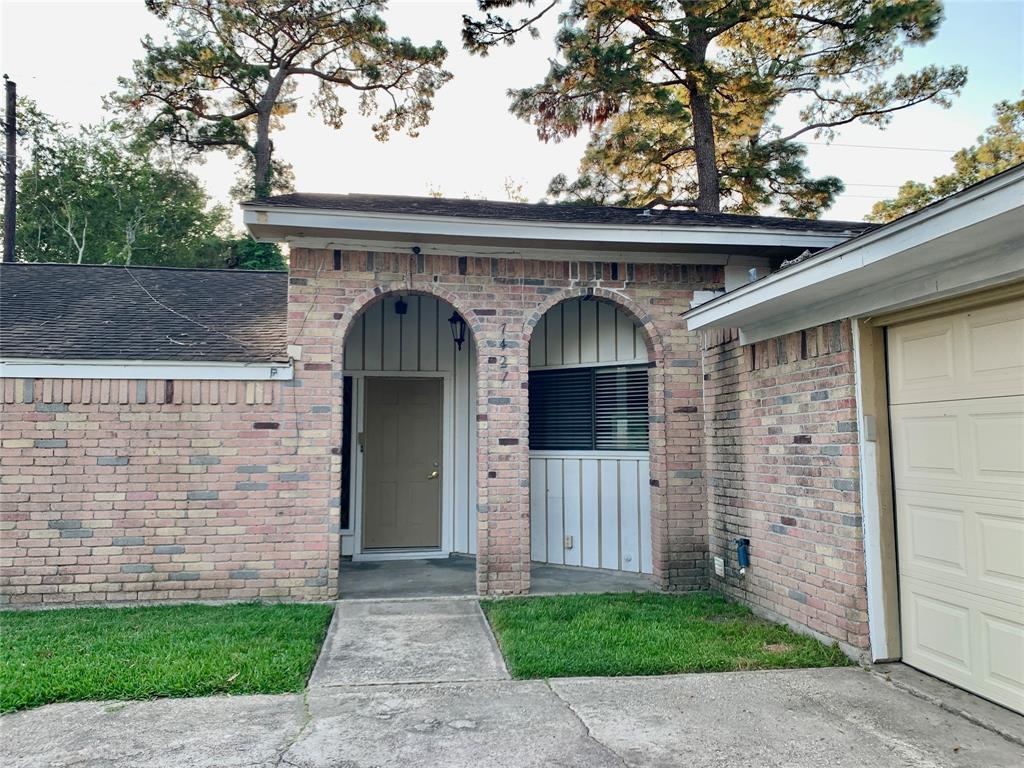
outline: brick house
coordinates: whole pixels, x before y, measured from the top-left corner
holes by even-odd
[[[1009,173],[886,227],[846,222],[362,195],[284,195],[243,204],[245,223],[255,238],[288,244],[289,274],[42,265],[2,265],[3,451],[3,600],[13,605],[143,599],[336,598],[340,561],[472,556],[480,595],[529,592],[531,563],[642,573],[664,590],[719,588],[765,613],[876,659],[900,657],[893,502],[868,504],[865,487],[879,498],[885,382],[878,384],[882,346],[864,347],[863,317],[983,289],[1001,291],[1021,276],[1021,173]],[[735,540],[749,540],[750,566],[740,573]]]

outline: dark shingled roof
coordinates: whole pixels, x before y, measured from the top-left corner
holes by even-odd
[[[7,263],[0,265],[0,356],[7,358],[99,360],[138,360],[240,362],[286,362],[287,272],[269,272],[59,264]]]
[[[556,205],[389,195],[292,193],[249,200],[244,205],[323,209],[372,213],[408,214],[484,219],[589,224],[607,224],[644,227],[655,226],[702,226],[785,229],[797,231],[854,234],[875,228],[875,223],[802,219],[779,217],[697,213],[692,211],[651,209],[649,216],[643,215],[644,209],[586,205]]]

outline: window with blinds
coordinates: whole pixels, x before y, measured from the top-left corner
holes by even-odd
[[[648,370],[646,366],[618,366],[531,371],[529,375],[530,447],[535,450],[577,450],[648,451]]]

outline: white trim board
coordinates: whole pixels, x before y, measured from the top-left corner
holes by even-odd
[[[226,380],[254,381],[273,380],[292,380],[294,373],[291,363],[256,363],[173,361],[103,360],[73,360],[19,359],[10,358],[0,360],[0,378],[102,379],[119,380]]]
[[[702,225],[647,225],[641,220],[636,227],[619,224],[511,220],[447,216],[362,212],[328,209],[243,204],[243,221],[253,236],[264,241],[279,241],[294,238],[336,238],[358,242],[377,241],[413,243],[421,239],[436,243],[485,245],[496,240],[506,251],[511,247],[534,247],[556,249],[576,247],[584,251],[589,244],[626,252],[671,248],[677,249],[726,248],[824,248],[843,242],[852,236],[851,232],[815,232],[796,219],[792,228],[766,227],[737,227]]]
[[[800,263],[691,309],[684,316],[691,330],[715,327],[740,328],[743,343],[758,341],[845,317],[865,316],[1024,278],[1024,166],[992,178],[962,192]]]

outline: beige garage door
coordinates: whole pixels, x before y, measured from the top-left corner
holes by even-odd
[[[1018,711],[1024,711],[1024,301],[1016,301],[892,327],[888,331],[889,376],[903,652],[905,662]]]

